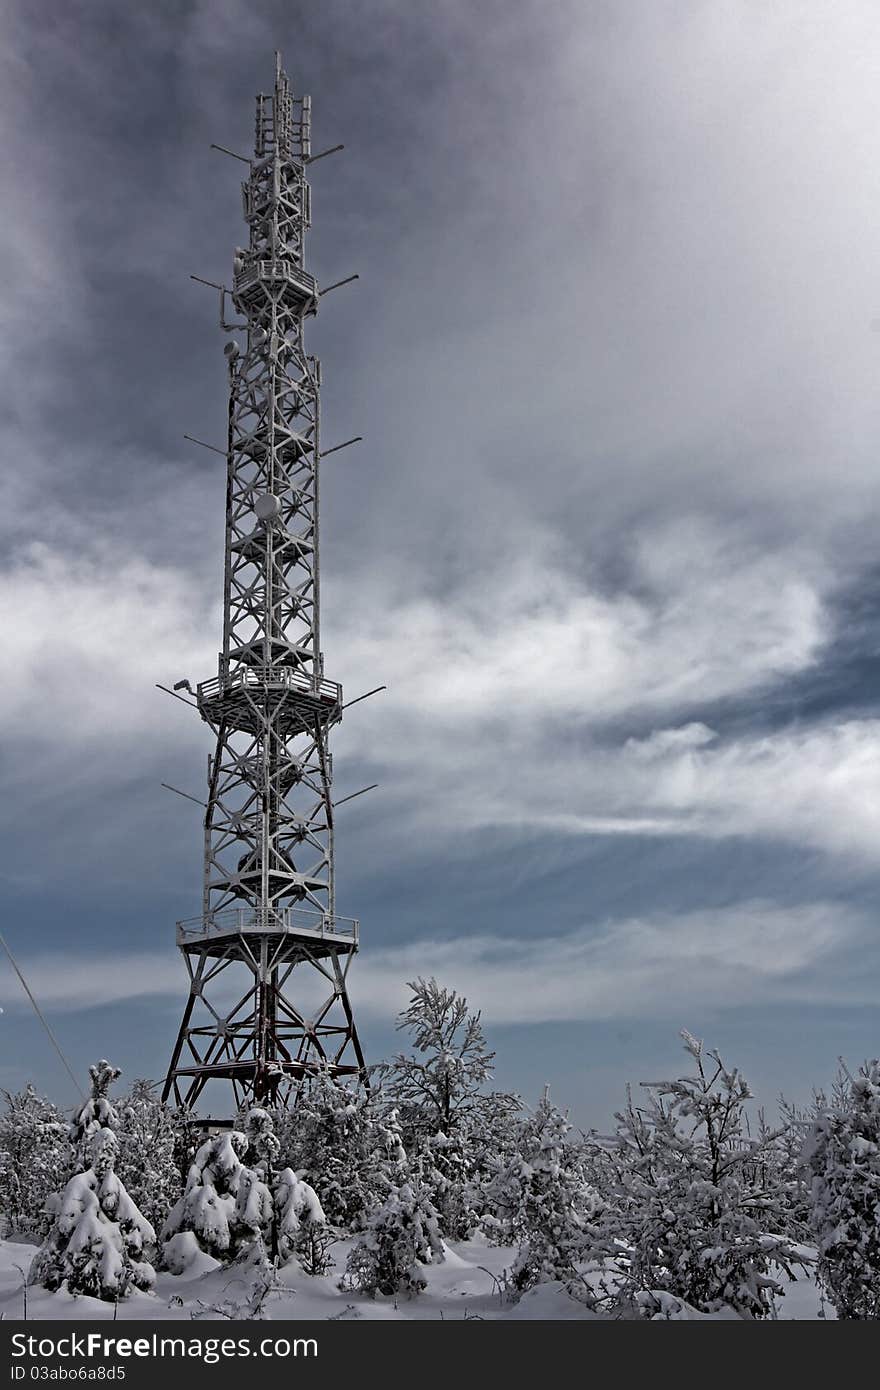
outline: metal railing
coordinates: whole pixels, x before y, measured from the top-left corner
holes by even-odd
[[[279,689],[287,689],[315,695],[324,700],[332,702],[341,702],[342,690],[340,683],[317,677],[293,667],[257,666],[252,667],[242,665],[233,670],[224,678],[220,676],[198,683],[197,696],[198,701],[209,700],[226,691],[239,687],[269,687]]]
[[[178,921],[176,927],[178,944],[184,945],[206,938],[235,934],[266,933],[286,934],[358,943],[359,937],[359,920],[308,909],[288,907],[265,911],[253,908],[242,907],[222,909],[210,914]]]
[[[318,295],[317,283],[314,277],[289,261],[269,261],[262,260],[251,263],[233,277],[233,294],[240,294],[261,280],[276,281],[284,281],[293,285],[306,296],[317,299]]]

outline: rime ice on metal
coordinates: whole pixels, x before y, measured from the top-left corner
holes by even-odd
[[[319,363],[304,350],[304,321],[318,309],[316,279],[304,267],[304,239],[310,220],[310,191],[305,175],[310,156],[310,97],[295,97],[278,61],[273,96],[257,96],[255,152],[242,193],[249,246],[235,250],[232,290],[221,290],[221,323],[231,336],[225,350],[229,374],[229,398],[223,648],[216,678],[205,680],[193,691],[202,718],[217,737],[210,763],[205,831],[203,915],[178,924],[177,937],[190,977],[190,992],[163,1092],[180,1104],[193,1105],[210,1080],[230,1081],[235,1104],[264,1101],[291,1104],[303,1079],[319,1064],[340,1075],[361,1074],[364,1063],[347,994],[346,974],[358,944],[358,923],[335,914],[333,871],[333,813],[328,732],[342,718],[342,687],[325,676],[320,637],[319,500]],[[299,998],[306,974],[311,977],[308,1011]],[[226,323],[229,300],[240,322]]]

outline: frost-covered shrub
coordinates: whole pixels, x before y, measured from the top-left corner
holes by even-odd
[[[29,1280],[54,1292],[64,1285],[71,1294],[84,1294],[110,1301],[126,1296],[133,1288],[147,1290],[153,1286],[154,1272],[148,1260],[156,1240],[154,1230],[135,1205],[114,1169],[118,1148],[116,1137],[110,1129],[92,1129],[88,1141],[90,1167],[70,1179],[61,1196],[50,1234],[32,1262]]]
[[[741,1169],[744,1181],[759,1191],[773,1191],[779,1214],[780,1229],[793,1240],[805,1241],[809,1240],[809,1193],[800,1158],[804,1140],[817,1110],[805,1110],[780,1097],[778,1127],[771,1127],[762,1108],[758,1112],[756,1136],[761,1141],[752,1158],[746,1160]]]
[[[366,1229],[350,1252],[345,1274],[339,1286],[343,1289],[361,1291],[369,1295],[406,1293],[410,1295],[420,1293],[427,1285],[420,1266],[444,1259],[444,1250],[436,1214],[428,1199],[407,1181],[391,1190],[382,1205],[372,1216]]]
[[[784,1291],[770,1271],[774,1262],[791,1275],[791,1265],[803,1262],[800,1252],[784,1234],[786,1210],[776,1191],[755,1181],[756,1159],[773,1137],[749,1138],[744,1110],[752,1093],[738,1071],[727,1069],[716,1052],[704,1053],[703,1044],[684,1031],[685,1048],[696,1065],[696,1073],[677,1080],[645,1084],[648,1097],[645,1107],[635,1107],[630,1096],[625,1110],[619,1114],[617,1134],[605,1144],[613,1179],[606,1194],[609,1207],[585,1230],[584,1255],[611,1263],[606,1293],[619,1308],[637,1311],[654,1304],[645,1295],[667,1294],[705,1313],[730,1309],[743,1318],[762,1318],[772,1312],[774,1297]]]
[[[283,1265],[294,1259],[298,1260],[305,1272],[313,1275],[325,1273],[332,1263],[329,1256],[330,1237],[324,1212],[315,1190],[290,1168],[285,1168],[277,1177],[274,1192],[276,1245],[279,1263]]]
[[[62,1187],[70,1171],[71,1153],[68,1137],[68,1125],[56,1107],[29,1084],[17,1094],[2,1092],[5,1102],[0,1117],[0,1233],[41,1239],[46,1235],[50,1218],[46,1210],[47,1200]]]
[[[234,1130],[205,1140],[198,1150],[189,1171],[184,1193],[172,1209],[160,1235],[163,1265],[174,1273],[182,1273],[199,1251],[221,1261],[234,1257],[253,1237],[254,1231],[260,1224],[259,1214],[264,1198],[247,1177],[241,1207],[238,1200],[244,1174],[248,1173],[241,1160],[249,1145],[245,1133]]]
[[[810,1180],[811,1219],[819,1250],[818,1276],[840,1319],[880,1320],[880,1060],[866,1063],[855,1078],[851,1078],[848,1093],[817,1117],[804,1146],[803,1161]]]

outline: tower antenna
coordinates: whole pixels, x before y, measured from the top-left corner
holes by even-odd
[[[225,346],[229,377],[223,643],[217,674],[192,690],[199,713],[214,735],[204,822],[203,904],[200,916],[177,924],[177,939],[191,984],[162,1096],[191,1108],[209,1084],[224,1083],[231,1114],[247,1103],[293,1105],[305,1078],[317,1071],[366,1080],[365,1064],[347,992],[347,973],[359,942],[358,922],[335,913],[333,805],[328,735],[343,716],[343,688],[325,676],[320,631],[320,363],[304,349],[304,324],[318,310],[319,286],[304,264],[305,238],[310,222],[310,189],[304,173],[310,156],[310,97],[296,97],[276,52],[274,92],[256,97],[255,154],[242,190],[249,245],[236,251],[230,298],[242,322]]]

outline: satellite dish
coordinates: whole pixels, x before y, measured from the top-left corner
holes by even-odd
[[[230,341],[223,348],[224,353],[230,361],[239,354],[239,350],[238,346],[235,342]]]
[[[281,510],[281,503],[279,498],[270,492],[257,497],[253,507],[259,520],[265,524],[270,525],[278,518]]]

